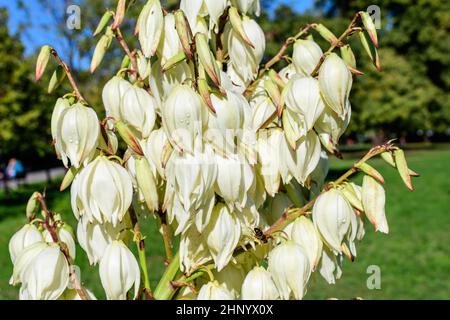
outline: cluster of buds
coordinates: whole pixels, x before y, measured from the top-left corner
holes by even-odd
[[[69,169],[60,189],[71,187],[71,207],[78,222],[77,239],[92,265],[99,264],[100,279],[108,299],[119,299],[151,297],[158,299],[178,298],[217,299],[303,299],[312,273],[318,271],[331,284],[342,275],[342,257],[356,258],[356,241],[363,239],[365,219],[373,224],[377,231],[388,233],[382,176],[366,162],[379,153],[390,164],[398,169],[408,187],[412,188],[410,177],[416,174],[408,168],[402,151],[390,144],[373,149],[345,175],[333,183],[325,184],[328,168],[328,154],[338,154],[337,145],[350,120],[351,110],[349,99],[355,68],[354,58],[345,36],[354,32],[367,33],[372,41],[364,43],[374,53],[378,45],[376,34],[365,13],[359,13],[339,39],[322,25],[309,25],[286,43],[295,45],[291,63],[278,72],[271,67],[282,58],[285,49],[261,68],[265,47],[264,33],[254,18],[260,14],[259,0],[181,0],[180,9],[170,13],[163,9],[159,0],[149,0],[140,13],[135,30],[141,49],[131,52],[121,36],[120,27],[126,11],[126,1],[119,0],[116,12],[107,11],[95,33],[104,33],[93,56],[92,69],[98,67],[112,38],[116,37],[126,52],[121,68],[103,87],[102,98],[106,117],[101,123],[75,87],[75,94],[58,99],[52,117],[52,134],[57,155]],[[94,298],[88,290],[69,287],[70,266],[75,256],[74,236],[63,228],[64,224],[45,210],[44,221],[29,213],[29,223],[14,235],[10,243],[11,258],[14,265],[13,284],[22,283],[21,299],[63,299],[77,297]],[[139,220],[146,215],[158,218],[167,253],[167,271],[153,293],[148,278],[144,237],[139,230]],[[326,52],[307,34],[312,28],[331,43]],[[45,46],[38,62],[36,74],[41,76],[50,50]],[[366,174],[361,187],[346,179],[357,170]],[[138,247],[139,259],[128,249],[131,234]],[[172,255],[171,236],[179,237],[179,253]],[[118,148],[117,133],[125,143],[126,150]],[[30,203],[30,211],[35,211],[35,196]],[[341,47],[341,56],[332,51]]]

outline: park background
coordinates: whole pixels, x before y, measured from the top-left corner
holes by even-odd
[[[356,38],[353,40],[358,68],[366,73],[354,81],[351,97],[353,112],[350,126],[341,142],[344,160],[331,159],[330,180],[348,167],[370,146],[394,138],[405,148],[411,168],[420,173],[421,177],[414,179],[415,193],[409,193],[396,173],[379,159],[371,163],[386,177],[387,205],[386,209],[390,230],[390,235],[375,233],[370,225],[366,225],[366,239],[358,245],[358,255],[355,262],[344,261],[342,279],[330,287],[317,273],[310,283],[306,299],[324,299],[332,297],[346,299],[360,297],[364,299],[450,299],[450,106],[449,102],[450,74],[450,2],[438,0],[390,0],[382,1],[310,0],[300,1],[278,0],[270,1],[262,0],[263,12],[259,20],[266,34],[266,60],[276,53],[282,41],[308,22],[321,22],[337,34],[344,30],[353,14],[374,4],[379,7],[381,27],[379,31],[382,72],[378,73],[368,61]],[[51,72],[38,84],[34,79],[34,66],[39,46],[51,44],[72,67],[84,96],[102,114],[101,89],[106,81],[115,73],[122,56],[119,47],[113,44],[97,73],[89,74],[88,67],[97,39],[91,36],[105,8],[115,8],[114,0],[0,0],[0,166],[13,156],[20,159],[31,174],[43,171],[46,181],[36,182],[26,178],[22,185],[7,191],[0,189],[0,299],[17,299],[18,289],[7,284],[13,270],[8,251],[8,240],[25,222],[25,203],[33,191],[46,189],[49,206],[76,227],[76,222],[71,211],[69,193],[57,191],[60,179],[57,175],[51,176],[51,168],[60,167],[50,143],[50,117],[56,98],[69,89],[63,86],[49,96],[46,88]],[[163,270],[163,245],[153,220],[149,218],[146,224],[150,255],[149,260],[151,280],[156,282]],[[76,263],[81,267],[83,280],[100,298],[104,298],[96,267],[90,269],[83,251],[78,249]],[[74,4],[81,8],[81,29],[72,31],[66,27],[67,7]],[[371,265],[379,266],[381,271],[381,289],[369,290],[366,283],[370,274],[366,272]],[[135,22],[130,20],[123,26],[124,34],[131,35]],[[138,5],[129,15],[136,17],[142,5]],[[161,1],[170,8],[177,1]]]

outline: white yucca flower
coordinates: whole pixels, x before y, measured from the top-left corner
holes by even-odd
[[[279,298],[278,290],[274,283],[272,279],[271,273],[262,267],[258,266],[252,269],[247,275],[244,280],[242,284],[241,295],[242,300],[275,300]]]
[[[211,101],[216,113],[209,113],[208,128],[205,136],[218,152],[224,155],[235,152],[235,138],[242,133],[243,128],[244,130],[244,104],[249,108],[248,103],[242,95],[235,93],[231,91],[227,91],[227,96],[225,97],[215,94],[211,94]]]
[[[166,150],[171,146],[169,146],[167,137],[163,128],[158,128],[160,129],[153,130],[150,134],[144,146],[144,155],[149,161],[151,165],[155,166],[156,170],[160,177],[165,177],[165,165],[163,157],[165,156]]]
[[[232,257],[232,255],[240,239],[241,231],[239,220],[236,216],[226,205],[219,203],[214,208],[209,222],[204,231],[205,240],[213,258],[217,269],[219,271],[225,267]]]
[[[304,216],[301,216],[293,222],[290,234],[293,241],[302,247],[307,256],[310,263],[311,270],[314,271],[319,263],[322,253],[322,249],[323,245],[318,232],[312,221]]]
[[[139,41],[143,52],[146,57],[150,57],[155,55],[161,36],[163,32],[164,23],[164,19],[161,5],[159,0],[149,0],[145,5],[142,10],[138,18],[137,25],[139,33]]]
[[[193,152],[195,142],[200,136],[207,121],[207,108],[203,103],[199,94],[190,87],[186,85],[178,85],[170,94],[164,104],[162,111],[162,116],[163,126],[171,143],[181,151]]]
[[[149,83],[153,96],[158,100],[159,104],[163,103],[176,87],[181,84],[193,78],[194,73],[190,65],[189,65],[184,61],[172,68],[163,72],[161,70],[160,63],[154,63],[152,67],[151,75],[149,78]],[[161,111],[159,107],[157,111]]]
[[[115,226],[122,220],[131,204],[133,190],[131,177],[125,168],[103,156],[99,156],[82,170],[75,178],[71,187],[71,198],[72,210],[77,218],[86,215],[90,222],[97,221],[101,223],[106,222],[110,222]]]
[[[58,98],[52,113],[51,120],[51,131],[53,142],[55,146],[55,150],[58,158],[59,160],[61,157],[61,150],[59,150],[59,146],[60,145],[56,144],[57,137],[58,123],[62,114],[64,110],[68,109],[70,106],[69,100],[67,99],[62,98]]]
[[[260,14],[261,9],[260,4],[260,0],[231,0],[231,3],[237,7],[243,14],[254,14],[257,16],[261,15]]]
[[[343,257],[342,255],[336,255],[331,251],[325,247],[323,249],[322,256],[319,268],[319,272],[324,279],[330,284],[335,284],[337,280],[341,278],[342,274],[342,268],[341,268]]]
[[[283,96],[287,107],[294,113],[302,115],[302,118],[304,122],[304,128],[306,132],[312,129],[315,123],[324,110],[324,104],[320,95],[319,85],[317,80],[311,77],[303,77],[299,75],[292,76],[283,91]]]
[[[265,130],[259,132],[258,136],[257,145],[258,158],[259,162],[258,167],[263,180],[266,192],[272,197],[277,193],[280,185],[281,179],[280,171],[282,162],[278,155],[279,141],[280,135],[274,134],[275,130]]]
[[[161,60],[161,65],[164,65],[167,61],[167,60],[171,58],[175,55],[183,51],[183,49],[177,32],[175,26],[175,19],[173,13],[169,13],[164,16],[164,26],[161,40],[158,47],[157,51],[159,56]]]
[[[73,234],[68,229],[67,225],[58,228],[57,232],[57,236],[59,241],[65,243],[68,249],[70,257],[73,259],[77,258],[76,257],[76,245]],[[43,235],[44,238],[46,242],[53,242],[53,239],[50,232],[48,230],[44,230]]]
[[[180,0],[180,9],[184,12],[192,30],[194,34],[198,31],[197,28],[197,20],[199,16],[202,17],[209,15],[210,19],[210,29],[214,29],[217,34],[218,30],[218,21],[220,17],[223,13],[226,8],[228,0]]]
[[[345,109],[346,107],[346,115],[344,119],[342,119],[331,109],[326,106],[321,115],[316,122],[314,127],[318,134],[322,142],[328,151],[332,152],[339,141],[339,139],[346,129],[350,121],[351,115],[351,106],[348,100]]]
[[[205,145],[204,152],[196,151],[193,155],[174,152],[167,163],[167,182],[164,206],[167,210],[169,220],[171,223],[175,217],[178,226],[175,232],[177,234],[186,230],[193,221],[200,232],[209,221],[215,199],[213,186],[217,176],[217,168],[211,147]]]
[[[298,245],[294,242],[289,240],[277,246],[269,253],[268,262],[268,270],[271,274],[274,282],[279,292],[281,298],[286,300],[292,297],[295,299],[302,299],[306,291],[306,285],[309,279],[311,272],[310,263],[307,256],[301,246]]]
[[[237,298],[239,298],[241,294],[241,287],[246,275],[246,269],[244,265],[236,263],[231,262],[225,267],[221,271],[214,270],[212,272],[215,280],[220,284],[224,286],[229,291]]]
[[[227,25],[225,31],[225,44],[229,54],[231,63],[234,71],[241,77],[244,82],[254,79],[258,70],[259,66],[264,54],[265,48],[265,39],[263,31],[257,22],[247,17],[244,17],[242,23],[247,36],[251,42],[255,47],[253,48],[247,44],[241,36],[228,24]]]
[[[226,158],[216,154],[216,159],[218,171],[216,185],[216,193],[222,197],[229,207],[235,207],[240,210],[247,204],[248,192],[254,184],[255,176],[254,169],[244,157],[238,154],[231,154]]]
[[[326,245],[336,254],[342,252],[342,242],[347,239],[349,242],[353,243],[356,237],[357,226],[357,222],[355,214],[351,206],[343,196],[339,190],[335,189],[330,189],[330,190],[318,196],[318,197],[314,205],[312,214],[314,223],[321,235]]]
[[[14,264],[17,257],[24,249],[33,244],[37,242],[41,242],[44,240],[42,235],[40,231],[32,224],[26,224],[18,231],[12,236],[9,242],[9,251],[11,260],[13,264]]]
[[[313,171],[316,167],[319,161],[321,152],[321,147],[320,142],[318,137],[314,131],[310,131],[298,141],[295,152],[296,170],[292,173],[298,182],[303,185],[309,176]]]
[[[98,263],[102,257],[108,244],[120,237],[125,235],[119,233],[127,227],[125,222],[120,223],[115,226],[108,222],[98,223],[97,221],[89,222],[87,216],[81,216],[78,222],[77,229],[77,238],[81,247],[86,253],[90,264],[94,265]]]
[[[294,44],[292,57],[294,66],[297,72],[306,76],[310,76],[313,71],[318,64],[323,54],[323,53],[320,47],[316,42],[312,40],[298,39]]]
[[[82,164],[86,165],[93,155],[98,144],[98,138],[100,131],[99,121],[95,112],[93,109],[85,106],[80,103],[76,103],[70,107],[63,110],[59,119],[56,132],[56,149],[59,150],[62,160],[65,166],[68,167],[69,163],[76,168],[79,168]]]
[[[251,108],[252,112],[252,124],[253,128],[257,129],[267,122],[272,114],[277,110],[272,100],[268,96],[266,91],[257,89],[254,95],[250,101]]]
[[[180,258],[180,270],[188,274],[197,269],[198,267],[211,260],[211,255],[203,235],[202,233],[198,232],[197,228],[193,225],[182,234],[181,233],[179,250]]]
[[[197,300],[233,300],[236,298],[235,297],[230,291],[226,289],[225,285],[221,284],[220,285],[217,281],[213,281],[207,283],[202,286],[198,294]]]
[[[20,299],[35,300],[56,300],[64,291],[69,283],[69,265],[64,255],[61,251],[59,245],[55,243],[38,242],[29,246],[22,251],[17,258],[13,273],[14,284],[18,283],[22,283]]]
[[[144,89],[135,86],[131,86],[124,93],[120,106],[120,118],[132,128],[137,133],[138,138],[146,139],[150,134],[154,127],[156,118],[157,100],[153,97]]]
[[[134,293],[133,298],[137,297],[140,285],[140,271],[138,263],[135,257],[125,244],[121,241],[114,240],[107,246],[99,264],[99,271],[101,282],[106,294],[108,300],[126,300],[128,291],[134,286]]]
[[[353,82],[352,75],[344,61],[335,53],[330,53],[325,59],[319,70],[319,75],[318,79],[321,93],[325,103],[343,120],[347,115],[347,102]]]
[[[102,91],[102,99],[104,107],[106,111],[106,116],[114,118],[116,121],[120,120],[120,106],[122,102],[125,92],[132,86],[131,83],[118,76],[114,76],[106,83]]]

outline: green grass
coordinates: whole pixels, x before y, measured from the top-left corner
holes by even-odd
[[[409,166],[423,176],[414,179],[415,192],[411,193],[405,188],[396,171],[377,158],[370,163],[385,176],[387,196],[386,212],[390,228],[390,234],[386,235],[374,232],[372,226],[366,222],[366,235],[362,242],[357,244],[358,254],[355,262],[345,261],[343,267],[343,275],[336,285],[327,285],[318,273],[314,274],[310,282],[306,299],[324,299],[330,297],[345,299],[360,297],[367,299],[450,299],[450,250],[448,246],[450,238],[450,169],[450,150],[433,150],[431,151],[407,151]],[[8,199],[0,192],[0,299],[17,299],[18,288],[7,285],[12,271],[12,267],[8,251],[8,242],[11,236],[25,221],[24,209],[27,199],[34,190],[43,190],[43,185],[22,188],[13,193]],[[147,236],[147,251],[152,255],[148,258],[153,288],[163,270],[164,252],[163,245],[154,220],[150,218],[143,222],[144,232]],[[104,297],[99,280],[97,267],[90,268],[83,252],[80,248],[77,252],[76,264],[80,266],[82,279],[88,288],[92,289],[99,298]],[[51,209],[62,214],[65,219],[75,228],[76,224],[70,209],[68,192],[58,193],[55,188],[50,186],[47,191],[48,204]],[[378,265],[381,270],[381,290],[369,290],[365,284],[369,276],[366,272],[369,265]],[[332,162],[330,175],[335,178],[353,163],[354,159]],[[360,182],[362,176],[358,176],[355,181]]]

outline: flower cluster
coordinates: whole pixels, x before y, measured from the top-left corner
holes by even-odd
[[[286,43],[293,44],[293,53],[286,66],[278,72],[271,67],[282,58],[284,51],[261,67],[265,49],[264,33],[254,18],[260,14],[259,0],[181,0],[180,10],[166,13],[159,0],[148,0],[138,17],[136,28],[140,49],[131,53],[120,34],[120,27],[125,11],[125,1],[119,1],[116,13],[105,13],[96,32],[118,39],[127,52],[121,70],[107,82],[101,93],[106,117],[100,123],[94,111],[79,94],[65,96],[57,101],[52,117],[52,131],[57,155],[69,169],[61,189],[70,187],[72,210],[78,222],[76,234],[81,248],[86,252],[91,265],[98,264],[101,282],[108,299],[122,299],[152,296],[157,299],[179,298],[216,299],[303,299],[311,273],[318,271],[328,283],[334,283],[342,274],[342,259],[356,257],[356,242],[364,237],[364,220],[371,222],[377,231],[389,233],[384,209],[385,197],[382,176],[365,162],[379,153],[398,170],[409,186],[412,172],[408,169],[401,150],[389,144],[372,150],[344,177],[332,184],[325,184],[328,168],[328,154],[338,154],[337,145],[350,120],[351,108],[349,97],[355,69],[353,52],[342,41],[352,32],[366,33],[374,40],[374,26],[363,11],[356,15],[343,37],[338,38],[322,25],[309,25]],[[14,265],[13,284],[21,283],[21,299],[95,298],[87,289],[74,285],[70,268],[75,258],[75,240],[59,217],[43,208],[44,220],[36,218],[39,195],[34,195],[29,204],[29,223],[14,235],[10,242],[10,254]],[[172,281],[173,292],[158,290],[168,283],[160,283],[153,294],[149,284],[145,256],[144,236],[139,232],[139,220],[146,216],[158,217],[166,247],[169,266],[162,281]],[[94,54],[91,70],[99,65],[108,46],[101,39]],[[312,29],[330,42],[330,49],[324,52],[308,33]],[[348,175],[361,170],[365,176],[361,187],[347,180]],[[179,253],[172,257],[170,236],[179,236]],[[138,245],[139,261],[129,248],[130,232]],[[46,48],[40,56],[37,73],[45,66]],[[365,44],[373,51],[378,45],[377,41]],[[183,279],[176,279],[174,269],[181,271]],[[119,135],[125,143],[126,150],[119,146]],[[341,47],[341,56],[332,50]],[[113,15],[115,21],[106,26]]]

